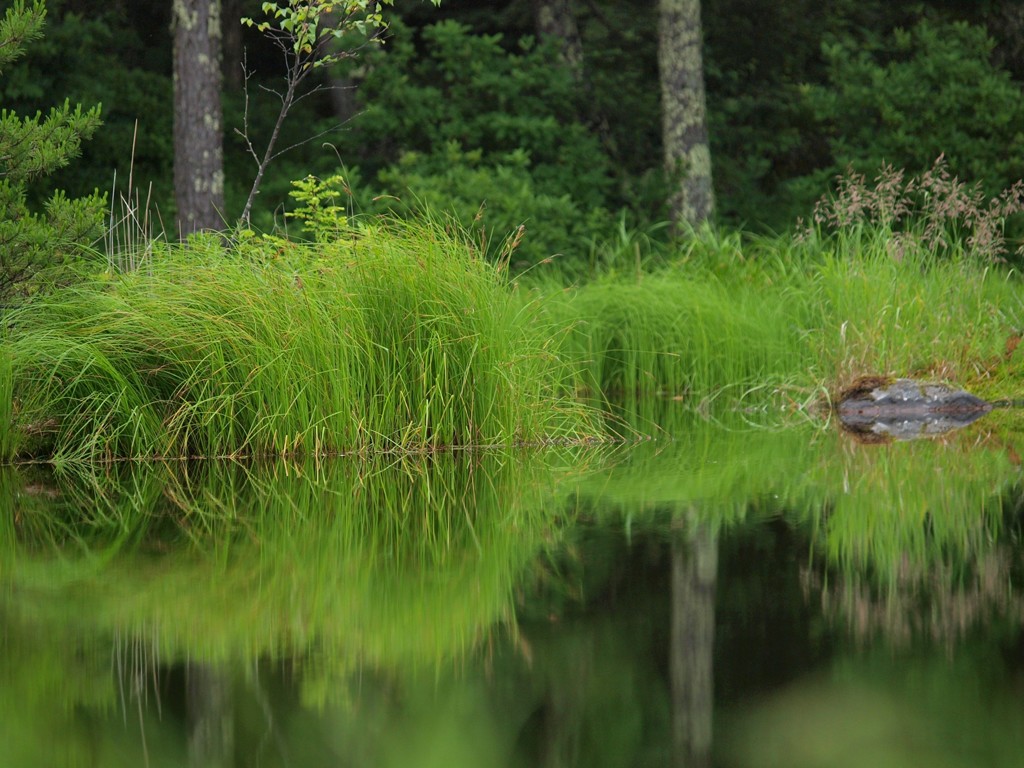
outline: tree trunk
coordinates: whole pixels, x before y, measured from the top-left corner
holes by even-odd
[[[182,238],[198,230],[218,230],[223,228],[224,190],[222,109],[221,104],[221,0],[174,0],[172,18],[174,34],[174,181],[179,231]]]
[[[671,222],[676,229],[688,224],[696,226],[712,216],[714,204],[702,57],[702,36],[699,0],[660,0],[659,59],[662,105],[662,128],[665,172],[670,186],[669,205]]]
[[[542,41],[553,40],[559,44],[560,57],[572,76],[581,98],[579,117],[595,130],[605,150],[613,159],[619,152],[607,117],[601,110],[594,94],[594,89],[585,65],[583,44],[571,0],[533,0],[534,18],[537,37]]]
[[[577,83],[582,83],[584,79],[583,47],[575,15],[571,6],[571,0],[533,0],[535,24],[538,38],[543,41],[553,40],[559,43],[561,56]]]
[[[351,76],[340,74],[337,66],[327,66],[320,69],[322,79],[329,92],[334,114],[339,124],[344,125],[357,115],[359,107],[356,98],[357,80]],[[324,27],[335,28],[343,20],[338,13],[326,14],[320,21]],[[326,53],[332,53],[334,48],[327,48]]]
[[[241,18],[245,12],[243,0],[222,0],[222,73],[225,85],[228,90],[240,92],[244,84],[243,69],[243,27],[241,23]]]

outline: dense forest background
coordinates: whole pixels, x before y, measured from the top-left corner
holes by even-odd
[[[469,226],[502,236],[525,222],[527,237],[517,255],[532,262],[557,253],[577,258],[590,244],[626,228],[657,234],[666,219],[659,102],[657,4],[649,0],[582,0],[572,3],[583,51],[582,76],[566,64],[559,41],[538,34],[536,0],[480,3],[446,0],[439,7],[406,1],[391,10],[387,45],[366,47],[359,56],[324,72],[318,92],[299,103],[286,123],[282,146],[297,145],[271,167],[251,221],[260,229],[282,224],[293,179],[342,173],[346,206],[355,214],[393,210],[403,214],[427,207],[453,213]],[[1012,0],[933,0],[914,4],[874,0],[703,0],[707,100],[718,223],[754,231],[785,231],[850,166],[873,177],[883,163],[922,173],[943,154],[951,172],[993,194],[1024,176],[1024,6]],[[0,105],[24,115],[62,103],[101,104],[104,126],[83,147],[82,157],[31,191],[41,200],[55,187],[79,195],[132,184],[166,223],[174,220],[171,5],[109,0],[49,0],[46,33],[0,80]],[[239,215],[256,169],[239,135],[248,92],[250,131],[258,138],[270,131],[279,104],[270,92],[284,76],[278,51],[238,19],[260,14],[260,0],[223,0],[226,224]],[[252,73],[246,89],[242,60]]]

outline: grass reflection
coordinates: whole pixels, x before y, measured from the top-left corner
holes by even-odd
[[[661,418],[668,436],[630,450],[580,484],[580,509],[600,520],[619,519],[628,527],[686,523],[715,529],[776,517],[809,534],[812,548],[804,574],[809,593],[821,594],[830,615],[844,615],[864,632],[921,633],[946,642],[994,610],[1024,618],[1024,605],[1012,595],[1010,570],[1020,560],[1013,507],[1020,496],[1019,416],[1004,411],[941,439],[863,445],[836,428],[812,424],[752,427],[749,413],[712,422],[682,411]],[[911,628],[906,623],[925,603],[932,609]]]
[[[1013,432],[982,422],[940,441],[865,446],[821,425],[751,425],[751,413],[708,423],[690,412],[661,417],[665,436],[589,455],[441,454],[423,461],[111,466],[107,474],[76,479],[0,472],[0,494],[9,510],[0,529],[0,563],[5,661],[0,667],[0,718],[16,764],[69,765],[118,750],[104,765],[142,765],[147,751],[169,764],[186,764],[183,703],[163,698],[163,713],[150,703],[154,688],[182,691],[184,677],[203,678],[210,717],[234,717],[237,764],[320,765],[326,755],[373,765],[482,765],[554,764],[665,765],[672,736],[671,713],[709,716],[723,699],[705,689],[697,707],[665,681],[665,667],[694,670],[731,648],[778,665],[768,635],[741,635],[746,605],[792,599],[796,605],[767,614],[778,624],[807,612],[807,604],[829,599],[825,616],[851,624],[864,605],[876,618],[902,611],[915,634],[951,618],[981,623],[996,640],[1015,637],[1020,620],[988,598],[1020,575],[1014,516],[1006,507],[1020,487]],[[829,706],[848,722],[880,711],[882,725],[931,710],[867,679],[869,697],[847,699],[845,687],[826,680],[823,696],[794,687],[794,712],[809,706],[829,729]],[[790,568],[784,579],[754,578],[704,589],[704,606],[687,592],[686,558],[695,565],[715,558],[735,570],[745,557],[765,573]],[[689,621],[731,615],[712,645],[669,641],[669,609]],[[773,530],[797,531],[795,548],[765,555],[757,523],[770,518]],[[596,523],[590,543],[567,530],[574,514]],[[572,594],[574,547],[588,580]],[[736,732],[760,738],[761,720],[737,721]],[[743,663],[727,656],[715,675],[729,690],[729,668]],[[646,533],[624,543],[617,524],[623,522]],[[670,659],[666,647],[691,649],[693,658]],[[807,598],[802,602],[797,578],[801,560]],[[934,712],[935,722],[955,722],[958,714]],[[896,631],[878,620],[866,633]],[[894,663],[879,666],[879,679],[890,678]],[[781,734],[787,724],[772,720],[765,728]],[[920,611],[926,592],[935,612]]]
[[[304,694],[311,699],[328,698],[332,681],[357,668],[428,670],[459,657],[512,617],[514,584],[563,522],[556,505],[547,503],[559,487],[550,460],[502,454],[442,455],[427,461],[353,462],[255,467],[217,462],[178,468],[147,466],[84,480],[18,477],[10,468],[0,474],[0,491],[10,512],[0,535],[0,571],[6,585],[4,605],[9,634],[27,633],[59,646],[69,637],[85,638],[109,655],[113,638],[126,649],[142,639],[146,652],[165,666],[182,661],[220,663],[268,658],[298,658],[304,666]],[[5,664],[25,675],[24,686],[3,686],[6,692],[33,686],[31,668],[47,676],[75,661],[63,649],[50,653],[33,641],[24,642],[25,659]]]

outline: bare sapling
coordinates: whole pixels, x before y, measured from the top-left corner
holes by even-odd
[[[242,129],[236,129],[257,165],[257,171],[240,219],[243,226],[248,226],[252,208],[267,168],[272,161],[296,145],[279,150],[276,147],[285,118],[297,102],[322,89],[321,85],[303,92],[301,87],[309,76],[323,67],[328,67],[355,56],[363,45],[383,42],[382,33],[388,28],[380,11],[382,5],[393,5],[394,0],[344,0],[340,2],[325,0],[289,0],[285,3],[263,2],[262,10],[269,20],[257,22],[247,16],[240,21],[246,26],[256,28],[277,46],[284,58],[286,71],[283,90],[263,88],[279,98],[280,107],[273,130],[261,155],[254,146],[249,127],[249,97],[248,82],[252,73],[245,67],[245,103]],[[342,40],[360,39],[358,46],[345,48]],[[430,0],[437,6],[441,0]]]

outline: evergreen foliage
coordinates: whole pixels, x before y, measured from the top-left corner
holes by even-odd
[[[57,266],[77,256],[97,237],[103,214],[103,198],[97,195],[71,200],[59,189],[42,205],[42,211],[32,211],[27,196],[27,186],[33,181],[63,167],[79,153],[81,142],[91,137],[101,123],[99,106],[85,110],[66,101],[60,106],[52,108],[45,116],[40,112],[23,118],[11,110],[0,110],[0,299],[11,301],[17,293],[32,290],[31,281],[45,268]],[[0,23],[0,73],[23,53],[27,44],[41,36],[46,8],[41,0],[35,0],[29,8],[20,0],[11,6]]]

